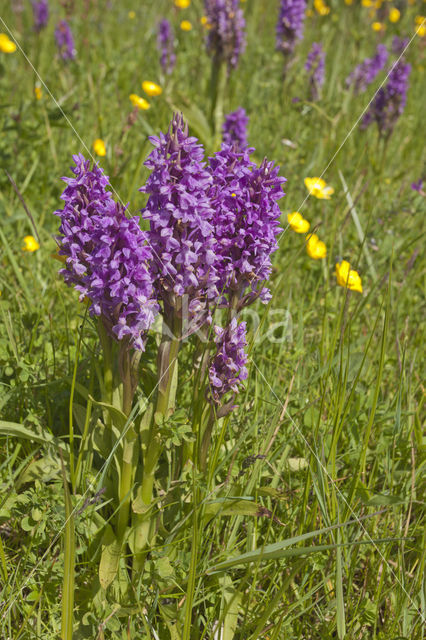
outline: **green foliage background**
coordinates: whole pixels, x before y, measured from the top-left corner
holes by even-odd
[[[424,638],[425,601],[422,586],[424,563],[424,443],[422,431],[424,336],[424,199],[409,186],[423,174],[424,39],[415,36],[405,54],[412,67],[407,107],[385,149],[373,127],[364,133],[355,125],[386,74],[356,98],[344,88],[346,75],[383,40],[389,46],[393,35],[414,35],[414,18],[425,6],[400,2],[402,19],[378,35],[371,30],[372,15],[356,1],[350,6],[335,0],[328,16],[306,18],[305,35],[284,83],[281,56],[274,49],[278,2],[246,0],[247,48],[229,82],[225,111],[244,106],[250,118],[249,140],[259,161],[264,155],[278,162],[287,181],[282,205],[284,229],[274,261],[271,305],[257,308],[261,322],[257,328],[250,315],[250,377],[231,418],[215,473],[228,498],[220,509],[213,495],[204,518],[192,519],[194,489],[191,474],[159,485],[165,544],[154,549],[138,584],[116,584],[102,591],[97,578],[98,553],[105,512],[92,469],[101,467],[96,457],[85,468],[86,494],[72,497],[76,509],[75,638],[204,638],[241,639]],[[42,246],[36,253],[21,252],[22,238],[35,232],[4,171],[0,171],[0,488],[1,638],[59,638],[64,558],[61,532],[65,518],[65,499],[57,443],[67,439],[69,394],[80,327],[82,339],[74,412],[76,424],[82,429],[87,392],[96,394],[94,372],[99,355],[95,332],[75,294],[58,279],[54,237],[59,223],[54,216],[73,152],[88,155],[95,138],[104,138],[108,155],[100,160],[117,193],[133,215],[144,203],[138,190],[148,175],[143,163],[151,147],[148,136],[166,130],[173,110],[181,108],[209,152],[214,151],[208,124],[210,64],[203,42],[202,3],[180,12],[167,0],[111,3],[79,0],[67,3],[52,2],[48,29],[34,34],[30,3],[2,3],[0,30],[16,38],[20,50],[0,57],[0,165],[10,173],[34,218]],[[306,256],[303,239],[287,228],[286,213],[300,210],[328,246],[327,260],[315,263]],[[320,102],[308,102],[305,57],[313,41],[321,41],[326,51],[326,81]],[[175,26],[178,62],[170,79],[162,76],[156,46],[156,24],[165,15]],[[76,42],[77,60],[65,66],[55,53],[54,25],[68,10]],[[362,274],[364,295],[347,292],[335,285],[334,264],[343,256]],[[129,93],[141,93],[140,82],[149,78],[164,86],[163,96],[150,99],[151,108],[132,120]],[[330,201],[309,200],[302,179],[323,173],[336,192]],[[351,520],[353,524],[324,532],[307,543],[319,548],[301,551],[299,536]],[[294,545],[262,560],[263,547],[297,537]],[[217,565],[254,551],[253,561],[214,572]],[[361,243],[341,178],[348,186],[365,239]],[[189,614],[185,602],[189,575],[194,579],[194,600]],[[162,476],[172,478],[171,455],[164,455]],[[179,397],[183,407],[192,402],[183,384]],[[180,31],[180,19],[191,19],[193,31]],[[36,101],[33,88],[42,80],[43,97]],[[79,513],[86,498],[94,499]]]

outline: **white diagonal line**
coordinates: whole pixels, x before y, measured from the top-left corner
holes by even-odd
[[[426,21],[426,18],[417,28],[414,34],[390,69],[370,100],[365,107],[350,130],[345,137],[318,178],[322,178],[337,156],[343,147],[358,125],[360,121],[366,112],[380,90],[388,79],[390,74],[403,56],[411,44],[418,33],[421,27],[423,27]],[[285,234],[289,227],[288,223],[277,238],[278,250],[281,239]],[[296,210],[300,211],[313,191],[309,191],[308,195],[303,200]],[[267,260],[265,260],[256,271],[256,275],[262,268]]]
[[[303,440],[305,444],[335,488],[337,492],[341,497],[355,519],[361,527],[369,540],[379,554],[382,560],[389,569],[391,573],[396,580],[414,608],[421,617],[424,622],[425,620],[423,614],[415,604],[409,593],[408,593],[389,563],[373,540],[361,521],[336,484],[326,468],[322,463],[320,459],[292,417],[288,412],[284,404],[280,399],[266,378],[253,360],[251,362],[259,373],[266,384],[278,402],[281,404],[283,411],[287,416],[296,430]]]
[[[109,455],[93,479],[84,493],[76,503],[68,518],[64,522],[62,526],[54,537],[52,541],[31,571],[21,586],[18,591],[6,605],[7,607],[3,613],[2,617],[4,618],[10,610],[19,595],[26,586],[40,565],[44,560],[51,549],[58,540],[71,517],[77,513],[80,506],[85,500],[87,494],[95,489],[97,480],[111,460],[122,439],[123,439],[130,428],[133,422],[141,412],[141,408],[136,405],[128,417],[128,422],[113,447]],[[169,365],[158,381],[146,400],[149,400],[166,374],[177,358],[177,355]]]
[[[84,148],[95,165],[99,166],[97,160],[93,155],[91,151],[75,128],[73,124],[56,99],[43,79],[38,71],[34,66],[16,38],[14,37],[12,32],[1,16],[0,15],[0,20],[11,37],[17,46],[19,50],[36,75],[50,97],[65,119],[68,125]],[[124,201],[113,186],[109,184],[110,189],[114,194],[121,205],[125,207]],[[163,267],[165,267],[160,257],[150,243],[147,237],[147,243]]]

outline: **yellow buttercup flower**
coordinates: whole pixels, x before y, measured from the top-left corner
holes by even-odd
[[[182,22],[181,20],[180,26],[181,30],[185,31],[189,31],[192,30],[192,24],[191,22],[187,20],[183,20]]]
[[[136,15],[136,12],[132,10],[128,12],[128,15],[129,19],[135,19]]]
[[[392,7],[389,12],[389,18],[390,22],[395,23],[399,21],[400,17],[400,12],[397,8],[393,7]]]
[[[207,16],[203,15],[200,19],[200,22],[202,26],[206,29],[211,29],[211,25],[208,21],[208,20]]]
[[[40,100],[42,97],[42,91],[41,87],[37,86],[34,89],[34,93],[37,100]]]
[[[323,16],[328,15],[330,11],[330,8],[325,4],[324,0],[314,0],[314,7],[319,14]]]
[[[134,106],[142,110],[146,110],[150,108],[150,104],[147,100],[140,96],[136,94],[130,94],[129,98],[133,105]]]
[[[185,9],[189,7],[191,3],[191,0],[174,0],[174,2],[175,6],[181,9]]]
[[[329,199],[334,192],[334,188],[330,186],[327,186],[326,182],[322,178],[316,177],[308,177],[303,180],[305,185],[309,191],[309,195],[312,195],[320,199]]]
[[[384,25],[380,22],[377,21],[373,22],[371,26],[374,31],[378,32],[384,29]]]
[[[145,93],[149,96],[152,97],[161,95],[162,91],[162,89],[159,85],[154,82],[150,81],[146,81],[142,82],[142,88]]]
[[[104,141],[101,139],[96,139],[93,143],[93,148],[95,153],[99,156],[105,156],[106,154],[106,147]]]
[[[287,215],[287,219],[291,229],[297,233],[306,233],[310,227],[310,222],[303,218],[303,216],[298,212],[294,212]]]
[[[336,264],[336,271],[335,273],[338,285],[349,289],[355,291],[362,293],[362,282],[360,277],[357,271],[350,268],[350,263],[345,260],[341,262]]]
[[[320,240],[316,234],[309,234],[306,244],[306,249],[309,256],[310,257],[316,260],[325,258],[327,254],[327,250],[326,246],[324,242]]]
[[[347,5],[351,5],[353,4],[353,0],[345,0],[345,4]]]
[[[28,252],[33,252],[39,249],[40,247],[39,243],[37,241],[33,236],[29,235],[24,237],[23,242],[22,250]]]
[[[8,35],[4,33],[0,33],[0,51],[6,53],[12,53],[16,51],[16,44],[10,39]]]
[[[415,22],[417,26],[416,32],[420,37],[424,37],[426,33],[426,25],[425,20],[426,20],[425,16],[418,15],[415,19]]]

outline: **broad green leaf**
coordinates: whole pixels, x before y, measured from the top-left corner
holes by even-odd
[[[345,625],[345,613],[343,592],[342,573],[342,565],[341,548],[339,545],[336,550],[336,611],[337,629],[339,640],[343,640],[345,636],[346,632]]]
[[[109,414],[112,421],[115,426],[119,429],[121,433],[124,429],[128,420],[127,416],[118,408],[112,405],[103,402],[97,401],[89,395],[90,400],[96,405],[101,407],[106,410]]]
[[[350,520],[344,523],[334,525],[301,535],[289,538],[285,540],[262,547],[222,562],[208,570],[207,573],[211,573],[229,568],[241,564],[247,564],[251,562],[270,559],[276,559],[307,554],[327,549],[335,548],[336,544],[315,546],[309,547],[298,547],[294,549],[287,549],[291,546],[320,535],[325,534],[335,529],[353,524],[358,523],[367,517],[371,517],[375,514],[355,520]]]
[[[272,552],[268,547],[277,546],[275,545],[268,545],[264,547],[230,559],[219,564],[207,570],[207,574],[211,574],[222,571],[237,565],[242,565],[257,561],[262,561],[268,559],[281,559],[289,557],[295,557],[317,553],[323,551],[334,550],[339,547],[354,546],[365,544],[375,544],[393,542],[397,542],[405,538],[384,538],[382,539],[370,539],[338,544],[334,543],[333,544],[302,547],[296,547],[292,549],[276,549]]]
[[[220,629],[220,640],[233,640],[237,628],[239,612],[242,599],[242,593],[235,588],[231,579],[226,574],[220,578],[219,582],[222,586],[222,595],[221,614],[220,618],[223,619],[223,623]]]
[[[107,525],[102,544],[102,550],[99,568],[99,579],[101,587],[105,589],[112,583],[116,576],[118,571],[121,552],[121,544],[117,539],[110,525]]]
[[[56,438],[46,430],[42,430],[42,435],[35,433],[23,425],[18,423],[2,421],[0,419],[0,436],[6,436],[26,439],[43,444],[49,443],[66,450],[66,444]]]
[[[73,621],[75,570],[75,535],[73,509],[64,465],[61,457],[62,465],[62,474],[65,498],[65,516],[64,539],[64,571],[63,584],[62,605],[61,636],[61,640],[72,640],[73,634]]]
[[[216,516],[260,516],[264,515],[262,506],[252,500],[242,499],[235,499],[237,500],[215,501],[206,504],[204,512],[204,517],[209,518]]]
[[[16,481],[16,488],[19,489],[24,483],[33,482],[38,479],[44,482],[48,482],[54,478],[57,477],[60,471],[60,464],[58,460],[56,460],[50,456],[45,456],[38,459],[33,459],[30,463],[18,477]]]
[[[307,468],[308,466],[308,461],[304,458],[287,458],[286,463],[285,461],[286,466],[290,471],[294,472],[303,470]]]

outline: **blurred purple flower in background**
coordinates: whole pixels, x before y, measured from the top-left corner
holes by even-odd
[[[43,0],[35,1],[37,0],[32,0],[32,4],[34,19],[34,29],[37,33],[47,26],[49,15],[49,9],[48,0]]]
[[[408,79],[411,69],[411,65],[405,63],[405,59],[401,59],[394,66],[389,74],[388,82],[384,87],[380,88],[374,100],[371,104],[361,123],[361,127],[365,129],[374,121],[376,121],[381,135],[390,134],[392,131],[398,119],[403,112],[405,107],[408,87]]]
[[[303,37],[303,31],[306,8],[306,0],[281,0],[278,21],[276,27],[276,49],[282,52],[286,57],[293,53],[297,41]]]
[[[312,101],[316,101],[320,97],[321,89],[324,83],[325,75],[325,54],[320,43],[316,43],[314,42],[306,60],[305,69],[309,72],[310,96]]]
[[[391,47],[392,52],[397,55],[402,55],[408,45],[409,41],[409,37],[403,38],[399,38],[398,36],[394,36]]]
[[[154,297],[152,279],[148,269],[153,254],[147,243],[147,234],[139,228],[139,217],[126,218],[124,207],[114,201],[110,192],[106,190],[110,180],[96,164],[90,171],[90,161],[80,154],[72,156],[76,167],[70,167],[75,177],[62,179],[68,184],[61,197],[65,204],[63,209],[53,213],[61,218],[60,231],[62,235],[58,237],[59,255],[66,257],[66,268],[60,271],[69,287],[73,285],[80,293],[80,301],[87,297],[90,301],[90,314],[102,317],[105,327],[112,336],[119,340],[128,339],[130,347],[143,351],[147,333],[158,311],[158,304]]]
[[[238,392],[244,380],[248,378],[247,361],[247,356],[245,352],[245,347],[247,346],[246,335],[246,322],[238,323],[236,318],[233,318],[228,326],[224,329],[217,326],[214,327],[215,334],[216,352],[211,361],[209,369],[209,380],[211,387],[212,396],[215,402],[219,403],[223,396],[229,391]]]
[[[244,109],[241,107],[236,110],[226,115],[223,127],[223,143],[230,145],[234,145],[238,150],[244,150],[247,146],[247,127],[249,119]]]
[[[419,179],[417,182],[413,182],[411,185],[411,188],[419,193],[422,193],[423,191],[423,179]]]
[[[363,92],[367,89],[368,85],[372,83],[378,74],[384,67],[388,58],[388,53],[385,45],[379,44],[377,47],[375,56],[371,58],[367,58],[361,63],[350,73],[346,79],[346,87],[354,87],[354,93],[358,94]]]
[[[239,5],[239,0],[204,0],[204,9],[209,27],[206,40],[207,50],[213,55],[215,63],[219,64],[222,62],[226,62],[229,71],[237,66],[240,55],[244,51],[246,43],[245,38],[245,21],[243,12]]]
[[[167,19],[163,19],[158,23],[157,40],[157,44],[160,55],[160,63],[165,74],[170,74],[173,70],[176,63],[176,56],[174,52],[173,34],[171,26]]]
[[[55,29],[55,36],[56,42],[59,52],[60,57],[64,60],[71,60],[75,59],[76,52],[74,43],[74,39],[70,28],[66,20],[61,20],[57,25]]]

